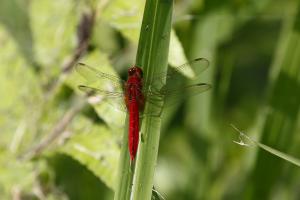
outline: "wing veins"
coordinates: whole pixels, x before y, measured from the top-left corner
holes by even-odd
[[[102,90],[96,88],[83,85],[79,85],[78,88],[82,91],[88,93],[90,95],[96,94],[105,95],[105,97],[123,97],[123,92],[116,92],[112,91]]]
[[[90,78],[93,77],[95,78],[95,76],[99,78],[105,78],[111,80],[113,82],[119,84],[117,85],[122,85],[125,81],[120,78],[116,76],[105,73],[102,72],[90,66],[83,63],[77,63],[77,65],[75,67],[76,71],[82,76],[89,81]],[[86,74],[88,73],[89,75]],[[91,77],[86,77],[89,76]]]

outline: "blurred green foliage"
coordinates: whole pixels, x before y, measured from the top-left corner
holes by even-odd
[[[171,39],[169,59],[170,66],[177,66],[185,62],[185,58],[206,57],[210,62],[210,67],[201,76],[201,81],[214,85],[210,91],[189,99],[183,99],[179,105],[171,107],[162,117],[162,128],[158,162],[155,174],[155,188],[167,199],[299,199],[300,172],[297,167],[255,147],[241,147],[232,142],[237,136],[229,124],[233,124],[245,131],[248,135],[265,144],[296,157],[300,158],[300,119],[299,115],[300,95],[300,2],[296,0],[280,1],[263,0],[259,1],[236,0],[218,1],[182,1],[174,3],[174,28]],[[42,1],[0,0],[0,7],[0,162],[0,199],[112,199],[116,181],[116,176],[123,131],[125,114],[105,102],[95,104],[92,99],[86,99],[76,86],[91,81],[83,79],[73,68],[74,63],[81,61],[108,73],[126,78],[126,69],[134,63],[144,6],[144,1],[71,0],[59,1],[46,0]],[[85,27],[78,28],[85,16],[91,16],[92,33],[87,35],[87,46],[79,41]],[[106,84],[99,80],[94,86]]]

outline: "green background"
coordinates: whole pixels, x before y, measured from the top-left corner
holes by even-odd
[[[276,157],[254,146],[247,147],[238,145],[232,141],[239,141],[238,134],[229,125],[235,125],[253,139],[300,159],[300,119],[299,115],[300,97],[300,1],[262,0],[190,1],[174,1],[173,29],[169,55],[169,64],[174,67],[194,58],[203,57],[210,61],[210,67],[200,75],[200,80],[213,86],[209,91],[191,98],[181,98],[163,114],[160,144],[154,186],[165,199],[299,199],[300,172],[297,166]],[[0,0],[0,199],[76,199],[81,200],[112,199],[116,180],[124,124],[125,114],[104,101],[97,104],[89,104],[77,87],[80,83],[104,87],[105,80],[92,81],[83,79],[72,67],[71,63],[81,61],[107,73],[126,78],[126,70],[134,63],[145,1],[135,0],[128,1],[118,0],[111,1],[75,0],[54,1],[50,0]],[[79,26],[84,18],[91,15],[92,9],[96,12],[88,44],[80,59],[74,59],[79,42],[78,30],[88,30]],[[36,148],[45,143],[39,152]]]

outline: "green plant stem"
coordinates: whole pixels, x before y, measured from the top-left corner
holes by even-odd
[[[132,173],[133,167],[130,163],[127,143],[128,128],[125,129],[120,161],[119,167],[118,182],[114,199],[119,200],[129,199],[138,200],[142,199],[144,200],[151,199],[154,173],[157,157],[159,143],[161,120],[159,117],[155,117],[147,115],[143,119],[140,134],[140,138],[134,173]],[[167,67],[172,16],[173,0],[147,0],[145,7],[138,48],[136,60],[136,65],[143,68],[144,74],[144,87],[148,87],[154,78],[156,73],[166,72]],[[145,113],[157,113],[158,107],[150,104],[145,104]],[[162,85],[156,85],[153,87],[160,88],[165,83],[159,83]],[[133,183],[132,181],[132,177],[134,174]]]
[[[125,128],[123,136],[123,140],[122,147],[119,160],[119,167],[117,177],[117,188],[116,186],[114,198],[115,200],[119,200],[123,199],[126,200],[130,199],[130,189],[133,176],[133,173],[130,167],[130,161],[128,147],[128,117],[127,115],[125,122],[126,125]]]
[[[167,66],[169,46],[171,28],[173,1],[171,0],[147,0],[145,8],[138,49],[136,61],[137,65],[143,68],[145,75],[144,79],[145,87],[148,87],[147,83],[150,83],[155,77],[155,73],[161,72],[167,70]],[[141,138],[139,145],[137,160],[132,189],[132,194],[131,199],[142,199],[146,200],[151,198],[153,184],[153,180],[159,144],[161,121],[159,117],[147,116],[143,118],[141,130],[140,132]],[[145,110],[146,113],[156,112],[157,107],[147,103]],[[163,85],[155,86],[156,87],[160,87]]]

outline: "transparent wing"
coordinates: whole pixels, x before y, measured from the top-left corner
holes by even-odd
[[[120,98],[124,96],[123,92],[107,91],[103,90],[88,86],[83,85],[79,85],[78,87],[79,89],[87,94],[89,95],[87,96],[99,95],[109,98],[115,97],[114,98],[120,97],[118,98]]]
[[[166,107],[170,106],[179,102],[184,98],[186,99],[193,96],[197,95],[210,89],[211,85],[210,84],[202,83],[199,83],[191,85],[183,86],[180,88],[172,89],[165,86],[159,91],[153,91],[149,93],[148,94],[146,98],[148,102],[155,105],[159,105],[159,102],[163,100],[164,102],[164,107]]]
[[[210,89],[211,87],[211,85],[210,84],[202,83],[196,83],[198,84],[189,85],[179,88],[175,90],[170,90],[167,88],[163,87],[161,91],[160,92],[164,97],[164,106],[169,106],[174,104],[178,102],[178,100],[185,98],[186,99],[193,96],[197,95]]]
[[[96,105],[102,102],[108,103],[114,108],[126,112],[126,107],[124,101],[124,93],[123,95],[124,85],[125,81],[118,77],[107,73],[102,72],[94,68],[83,63],[79,63],[75,66],[75,70],[88,81],[89,86],[81,85],[78,86],[79,89],[84,92],[88,95],[88,100],[90,104]]]
[[[167,86],[163,87],[160,91],[151,90],[151,91],[147,93],[146,100],[149,103],[161,109],[157,109],[156,113],[150,112],[152,113],[142,113],[145,115],[160,116],[163,110],[169,107],[181,102],[190,97],[197,95],[210,89],[211,85],[210,84],[202,83],[196,83],[198,84],[189,85],[174,89],[167,88]]]
[[[173,79],[178,79],[179,76],[189,78],[193,80],[198,78],[201,73],[206,70],[209,66],[209,62],[207,59],[203,58],[196,58],[184,64],[174,68],[175,67],[169,68],[168,72],[158,73],[152,81],[151,79],[151,83],[145,83],[145,85],[161,85],[164,81],[162,80],[166,79],[166,83]]]
[[[199,83],[190,85],[184,85],[182,80],[185,75],[194,79],[203,71],[208,68],[209,62],[204,58],[197,58],[182,65],[174,69],[170,69],[168,73],[161,73],[157,75],[151,84],[144,84],[144,88],[142,92],[149,103],[161,107],[163,99],[164,101],[164,107],[169,106],[181,101],[183,97],[185,98],[199,94],[211,88],[211,85],[203,83]],[[125,81],[116,76],[101,72],[94,68],[79,62],[74,69],[90,82],[99,82],[101,85],[91,86],[93,87],[81,85],[78,88],[86,93],[94,100],[93,104],[99,100],[104,101],[112,105],[113,107],[123,111],[127,111],[124,99],[124,87]],[[162,84],[157,84],[161,87],[156,87],[157,85],[152,83],[159,82],[163,83],[164,78],[166,78],[166,84],[162,86]],[[150,114],[157,115],[152,113]]]
[[[201,73],[209,67],[209,62],[207,59],[203,58],[196,58],[182,65],[172,69],[175,69],[166,74],[167,80],[167,81],[177,72],[181,73],[181,74],[185,75],[190,78],[193,79],[197,78]]]
[[[206,91],[210,89],[211,85],[204,83],[199,83],[197,79],[202,72],[209,67],[209,61],[204,58],[197,58],[186,63],[178,67],[174,68],[170,68],[167,73],[162,73],[158,75],[154,78],[150,84],[145,84],[143,91],[145,95],[147,102],[158,107],[162,107],[162,101],[163,103],[163,108],[171,106],[185,99],[196,95]],[[185,85],[187,77],[191,78],[194,82],[194,84]],[[164,77],[166,80],[166,84],[163,84]]]
[[[124,95],[123,92],[114,92],[98,89],[96,88],[83,85],[79,85],[78,87],[81,91],[85,92],[88,96],[88,100],[90,104],[95,105],[105,102],[109,104],[114,108],[118,109],[118,110],[126,112],[127,111],[124,99]]]
[[[94,68],[83,63],[79,63],[75,65],[75,70],[82,76],[90,83],[94,85],[93,83],[98,83],[97,88],[100,88],[104,90],[107,89],[121,92],[123,90],[123,86],[125,82],[125,81],[118,77],[110,74],[104,73]]]

